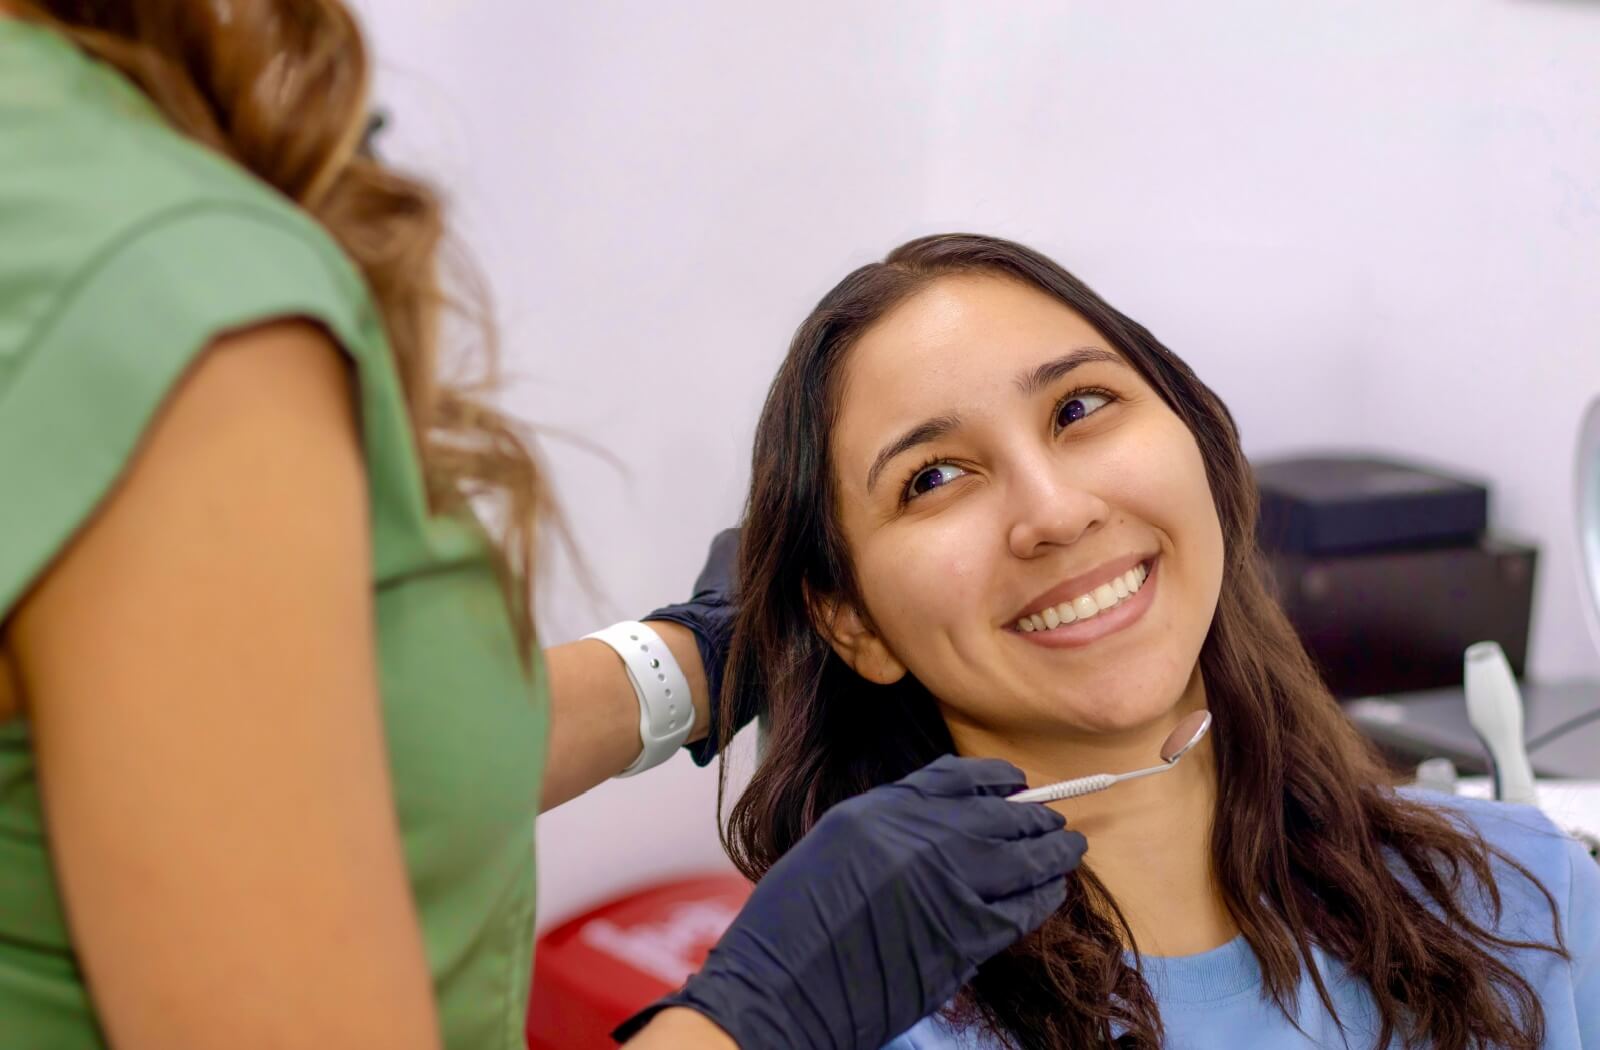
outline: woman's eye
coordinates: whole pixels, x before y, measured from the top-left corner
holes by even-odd
[[[920,471],[912,477],[906,488],[906,497],[910,499],[952,482],[965,472],[952,464],[940,463],[931,466]]]
[[[1103,407],[1112,399],[1106,395],[1095,393],[1082,393],[1070,396],[1061,403],[1057,410],[1055,423],[1058,430],[1066,427]]]

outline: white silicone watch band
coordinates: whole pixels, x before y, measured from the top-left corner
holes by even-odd
[[[622,658],[640,705],[639,735],[644,747],[637,759],[617,775],[621,777],[631,776],[657,765],[671,757],[687,738],[694,722],[694,708],[688,682],[669,649],[656,632],[642,622],[624,621],[585,636],[605,643]]]

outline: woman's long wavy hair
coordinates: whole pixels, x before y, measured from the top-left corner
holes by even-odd
[[[1532,986],[1505,959],[1510,949],[1543,948],[1564,957],[1554,899],[1527,869],[1433,807],[1394,793],[1388,771],[1343,715],[1265,584],[1254,535],[1258,495],[1233,422],[1222,402],[1171,351],[1051,260],[1014,243],[967,234],[917,239],[851,274],[825,296],[798,330],[767,398],[756,436],[745,530],[739,565],[741,601],[723,702],[728,727],[737,693],[766,696],[770,720],[764,757],[728,816],[723,843],[745,875],[758,879],[832,804],[900,777],[954,748],[933,696],[909,675],[890,688],[866,683],[836,656],[811,616],[807,595],[841,598],[864,610],[839,525],[830,448],[844,362],[852,345],[885,313],[943,275],[979,273],[1024,282],[1075,310],[1101,332],[1183,420],[1198,443],[1226,540],[1221,595],[1199,659],[1212,713],[1219,795],[1210,853],[1227,907],[1260,964],[1264,990],[1291,1019],[1300,975],[1307,970],[1330,1014],[1333,1000],[1311,960],[1314,944],[1341,960],[1371,987],[1381,1021],[1378,1047],[1395,1036],[1444,1048],[1537,1048],[1544,1034],[1544,1014]],[[1104,885],[1081,868],[1058,912],[1042,929],[984,965],[958,1001],[956,1014],[1020,1048],[1158,1047],[1163,1033],[1157,1005],[1137,966],[1124,962],[1132,936]],[[1494,856],[1536,884],[1552,908],[1551,944],[1510,940],[1474,920],[1464,900],[1480,891],[1497,917],[1501,906],[1490,859]],[[1418,890],[1409,889],[1390,864],[1408,871]]]
[[[363,35],[348,8],[337,0],[9,0],[17,15],[59,31],[82,50],[117,69],[148,96],[176,130],[233,160],[276,189],[324,226],[359,268],[375,300],[404,391],[432,511],[460,511],[476,500],[497,524],[492,533],[500,574],[525,665],[533,653],[534,629],[530,606],[537,519],[549,507],[542,472],[517,426],[483,399],[498,381],[495,344],[481,304],[482,287],[461,258],[453,274],[471,299],[454,298],[445,288],[439,257],[445,228],[440,200],[426,184],[389,167],[361,147],[368,124],[369,63]],[[475,378],[454,383],[442,379],[439,352],[441,319],[452,309],[482,333],[474,356],[453,363]]]

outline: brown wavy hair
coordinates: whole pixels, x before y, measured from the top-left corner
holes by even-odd
[[[405,395],[431,509],[437,513],[461,511],[477,500],[497,526],[490,535],[525,667],[534,649],[534,625],[530,609],[536,522],[551,510],[542,472],[521,429],[484,399],[498,383],[497,351],[484,307],[484,288],[462,256],[451,258],[458,295],[447,293],[440,257],[445,228],[440,198],[425,182],[395,170],[361,147],[368,127],[369,61],[363,34],[348,8],[336,0],[8,0],[11,11],[63,34],[83,51],[117,69],[147,95],[176,130],[240,164],[318,220],[356,264],[375,300]],[[473,378],[451,383],[441,377],[440,322],[448,311],[463,317],[481,337],[454,365]]]
[[[1336,1018],[1330,994],[1312,960],[1313,943],[1342,961],[1372,990],[1381,1021],[1376,1046],[1388,1046],[1393,1035],[1443,1048],[1504,1047],[1532,1050],[1543,1042],[1544,1014],[1533,987],[1504,958],[1509,949],[1545,949],[1565,958],[1554,898],[1525,867],[1437,808],[1396,793],[1386,767],[1343,715],[1268,589],[1254,537],[1258,494],[1233,421],[1223,403],[1171,351],[1050,259],[1020,245],[970,234],[917,239],[849,275],[828,293],[800,326],[768,395],[756,434],[745,533],[762,541],[740,545],[740,607],[722,701],[729,716],[737,694],[765,695],[769,706],[768,743],[753,778],[728,815],[723,844],[745,875],[758,879],[829,807],[874,785],[899,778],[954,747],[932,694],[910,674],[888,688],[862,680],[837,656],[812,618],[807,593],[845,600],[864,610],[837,518],[830,452],[841,368],[852,345],[885,313],[943,275],[981,273],[1022,282],[1067,305],[1095,326],[1184,421],[1199,446],[1226,541],[1221,596],[1198,659],[1212,710],[1219,798],[1209,850],[1227,907],[1260,964],[1265,993],[1291,1018],[1301,972],[1309,972],[1321,1001]],[[982,966],[953,1009],[957,1020],[984,1025],[1013,1047],[1067,1050],[1093,1046],[1159,1047],[1163,1030],[1156,1004],[1137,964],[1124,961],[1133,936],[1104,885],[1080,868],[1059,911],[1040,930]],[[1474,919],[1462,902],[1480,890],[1498,922],[1501,905],[1490,858],[1500,860],[1536,885],[1551,907],[1552,943],[1509,940]],[[1395,873],[1409,872],[1414,891]]]

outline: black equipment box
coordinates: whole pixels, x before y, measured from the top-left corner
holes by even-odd
[[[1463,678],[1463,651],[1476,641],[1493,640],[1501,645],[1516,676],[1525,671],[1537,549],[1502,538],[1485,536],[1457,546],[1383,550],[1352,554],[1307,554],[1277,551],[1264,551],[1279,601],[1338,699],[1459,686]]]
[[[1488,491],[1480,484],[1402,463],[1370,457],[1300,457],[1253,464],[1261,499],[1257,536],[1264,550],[1309,554],[1347,552],[1413,546],[1471,543],[1487,529]]]

